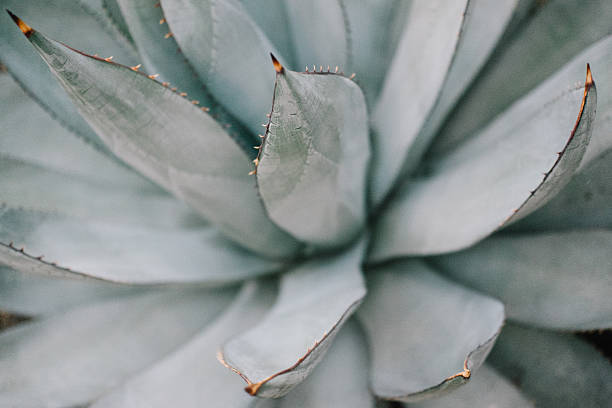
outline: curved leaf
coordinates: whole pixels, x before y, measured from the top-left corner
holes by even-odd
[[[117,186],[108,182],[93,181],[89,178],[66,174],[47,169],[0,154],[0,209],[18,208],[22,210],[56,214],[78,219],[125,224],[133,224],[137,226],[169,228],[175,227],[190,228],[205,225],[205,221],[199,221],[199,216],[174,198],[162,192],[141,190]]]
[[[368,370],[367,347],[363,338],[363,334],[356,321],[352,319],[340,330],[329,352],[309,377],[301,384],[284,397],[278,400],[277,408],[321,408],[330,407],[375,408],[374,398],[368,387]]]
[[[83,54],[63,45],[24,25],[22,30],[49,66],[83,115],[115,154],[153,180],[190,204],[231,238],[248,248],[270,256],[288,256],[300,249],[298,243],[272,223],[267,217],[253,187],[254,181],[247,176],[250,168],[247,156],[212,118],[191,103],[145,75],[120,65]],[[118,88],[117,84],[130,84]],[[15,16],[16,22],[24,23]]]
[[[256,134],[261,129],[260,125],[269,109],[274,78],[274,73],[269,64],[268,57],[270,52],[277,53],[265,35],[237,0],[212,1],[174,0],[162,0],[161,3],[171,31],[178,44],[199,75],[209,91],[234,115],[242,120],[246,127]]]
[[[511,230],[524,231],[532,231],[569,230],[579,228],[612,228],[612,213],[609,206],[612,201],[612,148],[598,157],[591,160],[591,163],[577,173],[566,187],[549,202],[538,210],[511,226]],[[596,127],[600,122],[599,112],[595,123]]]
[[[159,189],[139,174],[109,158],[74,136],[50,116],[24,92],[8,74],[0,74],[0,104],[3,108],[0,112],[0,122],[2,123],[3,133],[0,139],[0,153],[36,164],[44,168],[57,170],[93,181],[111,182],[117,187],[126,187],[136,190],[159,191]]]
[[[428,174],[410,183],[403,185],[400,193],[382,216],[377,227],[378,240],[373,243],[372,257],[376,260],[405,255],[437,254],[459,250],[471,245],[511,222],[528,214],[549,200],[568,183],[579,165],[590,139],[595,113],[597,95],[588,65],[586,83],[576,85],[577,69],[583,69],[584,56],[580,56],[563,70],[548,80],[494,121],[476,137],[433,165]]]
[[[50,315],[85,304],[92,303],[105,299],[117,298],[145,290],[130,286],[120,286],[98,281],[71,279],[58,279],[50,277],[19,272],[0,265],[0,310],[21,315],[35,316]]]
[[[95,304],[72,310],[62,315],[15,327],[0,334],[0,406],[36,406],[61,407],[85,404],[123,382],[129,376],[143,369],[183,344],[216,316],[230,300],[233,291],[211,293],[195,290],[154,292]]]
[[[227,132],[242,146],[249,149],[255,140],[254,136],[247,131],[212,98],[199,78],[195,70],[183,55],[174,38],[167,33],[169,29],[162,9],[149,0],[118,0],[120,8],[129,23],[129,28],[134,38],[143,62],[144,69],[151,73],[159,74],[159,80],[168,82],[169,86],[178,88],[181,93],[186,93],[189,98],[210,113],[212,117],[227,128]]]
[[[477,375],[467,384],[459,389],[443,397],[406,405],[410,408],[472,408],[476,407],[505,408],[523,408],[534,407],[533,403],[528,400],[512,383],[499,374],[485,363],[479,370]]]
[[[294,41],[297,67],[312,67],[314,64],[317,69],[321,66],[325,67],[329,66],[333,69],[337,66],[344,69],[351,65],[353,49],[349,24],[346,13],[346,7],[343,0],[313,0],[309,1],[291,0],[285,3]]]
[[[261,153],[256,160],[258,189],[270,218],[278,225],[302,241],[319,246],[332,246],[341,244],[352,239],[363,226],[366,214],[365,201],[366,175],[369,151],[367,115],[364,98],[358,86],[342,75],[301,73],[286,70],[276,62],[277,72],[272,110],[263,143],[259,148]]]
[[[399,173],[408,174],[415,170],[423,154],[451,109],[485,62],[491,51],[497,43],[512,15],[518,0],[495,2],[484,0],[453,2],[453,8],[444,2],[437,3],[417,1],[410,12],[407,30],[385,83],[385,87],[374,114],[374,126],[377,132],[378,149],[381,154],[373,166],[375,184],[381,183],[381,188],[373,187],[373,200],[377,204]],[[439,33],[431,36],[431,28],[425,28],[433,16]],[[390,172],[387,168],[389,161],[392,165]],[[410,81],[405,80],[405,76],[410,76]]]
[[[477,134],[480,129],[520,98],[564,66],[566,62],[599,40],[612,33],[612,8],[607,0],[591,0],[587,2],[562,0],[537,2],[538,3],[525,19],[504,39],[491,55],[486,65],[449,118],[431,147],[433,155],[439,155],[456,149],[461,143]],[[604,78],[608,76],[610,63],[597,65],[593,62],[591,54],[583,63],[590,62],[593,69],[597,74],[598,85],[607,86]],[[612,89],[601,88],[600,93],[605,100],[611,94]]]
[[[275,304],[267,315],[254,327],[225,344],[220,357],[225,365],[241,376],[247,383],[246,391],[252,395],[275,398],[285,395],[294,387],[305,379],[324,356],[339,330],[358,305],[365,294],[365,288],[360,268],[363,245],[357,245],[348,252],[335,258],[311,260],[282,275],[279,295]]]
[[[339,2],[344,9],[345,18],[348,22],[351,49],[351,64],[340,66],[347,72],[353,72],[357,74],[355,81],[359,84],[363,91],[369,107],[374,106],[387,71],[407,20],[407,15],[410,10],[411,2],[403,0],[394,0],[382,2],[375,0],[348,1],[340,0]],[[311,31],[306,38],[311,38]],[[310,61],[311,64],[317,61]]]
[[[491,237],[474,247],[458,253],[436,258],[434,262],[442,268],[449,276],[458,281],[501,300],[506,307],[508,318],[535,326],[559,329],[580,330],[612,327],[612,280],[609,275],[612,268],[612,231],[590,230],[551,234],[513,235]]]
[[[365,329],[372,355],[372,366],[370,372],[371,389],[379,398],[412,402],[438,395],[464,384],[473,376],[488,354],[504,322],[504,308],[500,302],[465,288],[443,278],[424,264],[414,259],[390,264],[368,272],[367,276],[369,293],[357,314]]]
[[[551,332],[532,330],[510,325],[505,327],[488,361],[505,376],[520,387],[524,394],[535,401],[536,407],[549,408],[602,407],[607,406],[612,398],[612,365],[591,345],[570,334],[560,334]]]
[[[242,5],[247,11],[258,26],[266,35],[273,44],[287,60],[288,66],[293,67],[295,61],[293,39],[291,31],[291,25],[287,14],[288,3],[284,0],[269,0],[264,3],[250,0],[240,0]]]
[[[467,4],[467,0],[454,1],[450,3],[440,0],[433,1],[415,0],[411,4],[407,17],[406,27],[397,47],[397,50],[386,78],[381,95],[372,117],[372,125],[375,132],[373,140],[373,156],[371,188],[371,201],[375,204],[380,203],[391,187],[401,169],[407,153],[435,102],[451,64]]]
[[[215,285],[233,282],[267,273],[279,268],[279,264],[261,258],[238,247],[219,236],[218,232],[208,227],[185,229],[154,228],[143,226],[115,224],[100,221],[73,219],[59,215],[15,209],[0,209],[0,262],[21,272],[68,278],[90,278],[120,283],[139,284],[199,283]]]
[[[213,407],[256,408],[257,400],[240,391],[241,383],[239,378],[219,364],[215,357],[220,344],[237,333],[246,329],[262,318],[270,306],[275,294],[273,285],[268,282],[253,282],[244,285],[241,291],[232,303],[220,315],[213,323],[202,330],[183,346],[131,378],[98,400],[91,408],[121,408],[128,407],[165,408],[171,406],[184,408],[208,406]]]
[[[48,111],[65,126],[99,149],[108,153],[107,149],[95,133],[81,117],[65,93],[53,78],[46,65],[28,45],[26,39],[12,26],[10,16],[0,12],[0,57],[3,63],[22,86]],[[128,64],[136,64],[136,57],[132,50],[124,48],[90,8],[77,4],[72,0],[35,0],[24,2],[20,0],[3,0],[3,8],[7,8],[22,16],[27,20],[37,22],[54,37],[62,41],[69,41],[81,49],[105,56],[113,56],[118,60]]]

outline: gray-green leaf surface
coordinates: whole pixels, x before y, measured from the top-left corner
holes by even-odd
[[[483,362],[496,339],[504,321],[504,307],[499,301],[468,289],[439,276],[434,270],[418,260],[407,260],[386,265],[370,271],[367,276],[369,293],[357,314],[365,329],[372,358],[370,381],[372,392],[380,398],[410,402],[440,395],[468,382],[472,376],[478,376],[478,368]]]
[[[260,154],[256,171],[259,191],[269,216],[278,225],[302,241],[321,247],[339,245],[353,238],[365,223],[366,211],[365,195],[367,166],[369,157],[369,145],[366,107],[362,92],[356,84],[341,75],[299,73],[280,68],[276,80],[272,111]]]

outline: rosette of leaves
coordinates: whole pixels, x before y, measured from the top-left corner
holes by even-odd
[[[571,332],[606,329],[612,325],[612,211],[610,119],[612,115],[612,7],[607,0],[579,1],[350,1],[144,0],[32,1],[4,0],[0,32],[0,56],[10,75],[1,73],[0,202],[0,309],[32,319],[0,333],[0,406],[21,407],[369,407],[401,404],[420,407],[467,406],[604,406],[612,397],[612,366],[596,349]]]

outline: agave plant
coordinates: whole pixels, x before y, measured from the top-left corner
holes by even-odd
[[[36,1],[2,0],[9,12],[0,21],[0,57],[10,74],[0,74],[2,136],[0,140],[0,309],[33,318],[0,333],[0,407],[368,407],[406,404],[411,407],[503,406],[604,407],[612,397],[612,366],[596,349],[573,333],[612,327],[612,136],[609,129],[612,116],[612,7],[607,0],[408,1],[188,0],[128,0]]]

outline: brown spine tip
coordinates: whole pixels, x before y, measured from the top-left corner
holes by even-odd
[[[284,68],[282,65],[271,52],[270,54],[276,73],[283,73],[284,69]]]
[[[22,32],[28,39],[34,32],[35,31],[17,16],[7,9],[6,10],[7,12]]]
[[[587,69],[585,85],[588,87],[589,87],[593,86],[594,82],[592,76],[592,75],[589,62],[588,64],[587,62]]]

